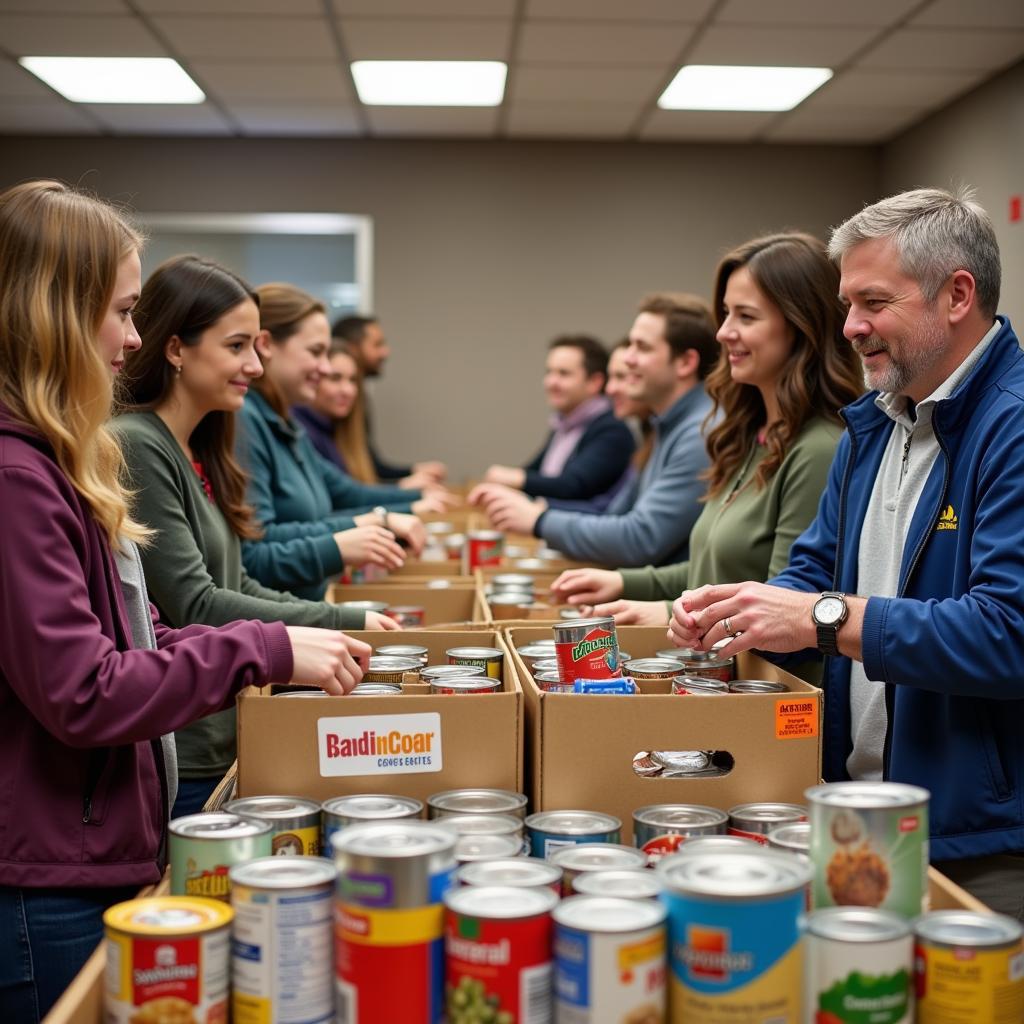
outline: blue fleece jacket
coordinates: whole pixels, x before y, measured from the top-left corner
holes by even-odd
[[[1002,327],[964,383],[934,410],[933,425],[941,449],[907,532],[898,593],[894,599],[868,596],[862,638],[866,676],[885,685],[887,721],[883,763],[883,778],[920,785],[931,791],[931,857],[937,861],[1024,850],[1024,404],[1024,359],[1011,324],[1000,316]],[[806,592],[835,590],[856,594],[860,535],[875,477],[894,423],[874,405],[874,392],[843,410],[849,432],[842,438],[816,519],[792,547],[789,567],[770,583]],[[844,780],[851,744],[848,658],[833,658],[825,667],[824,777],[829,781]]]

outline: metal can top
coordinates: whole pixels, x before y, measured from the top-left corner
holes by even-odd
[[[379,656],[384,656],[414,659],[421,659],[427,657],[429,652],[426,646],[411,644],[391,644],[377,647],[375,653]]]
[[[703,834],[689,837],[686,842],[686,848],[688,852],[715,850],[755,849],[761,848],[761,844],[755,839],[743,836],[726,834]]]
[[[776,848],[805,853],[809,851],[810,843],[811,827],[809,822],[790,822],[771,829],[767,835],[769,845]]]
[[[983,913],[963,910],[941,910],[922,914],[914,923],[915,935],[931,944],[950,947],[995,948],[1019,944],[1024,934],[1024,925],[1007,915]]]
[[[478,788],[442,791],[429,796],[427,801],[433,815],[437,817],[453,814],[477,814],[481,815],[506,814],[524,818],[527,801],[527,795],[506,790]]]
[[[367,600],[351,600],[340,602],[339,606],[345,608],[383,613],[388,607],[387,602]]]
[[[542,658],[534,661],[532,668],[533,673],[548,672],[557,672],[558,668],[558,661],[554,658]]]
[[[427,681],[465,677],[480,676],[486,675],[483,667],[474,665],[458,665],[441,664],[426,666],[420,670],[421,679]]]
[[[234,916],[231,907],[222,901],[199,897],[181,896],[161,896],[135,899],[116,904],[105,911],[103,921],[108,928],[131,934],[160,936],[189,935],[215,930],[230,924]]]
[[[908,807],[928,802],[930,795],[929,791],[921,787],[902,783],[890,782],[850,781],[817,785],[806,790],[804,796],[813,804],[860,809],[881,809],[893,807]]]
[[[524,557],[516,559],[513,563],[515,568],[523,570],[536,570],[549,571],[549,567],[544,559],[533,557]],[[511,557],[508,552],[512,549],[507,549],[506,553],[506,557]]]
[[[718,652],[712,650],[708,651],[679,648],[668,648],[656,652],[656,656],[660,658],[668,658],[686,663],[698,663],[703,666],[720,665],[725,665],[734,661],[734,657],[722,658]]]
[[[612,897],[577,895],[562,900],[553,910],[552,917],[558,925],[587,932],[628,932],[644,930],[659,926],[666,920],[667,909],[657,901],[649,900],[645,901]]]
[[[429,681],[434,688],[449,689],[454,692],[474,693],[483,692],[494,692],[502,690],[502,684],[500,680],[486,675],[456,675],[442,678],[433,678]]]
[[[387,607],[387,612],[400,615],[403,614],[423,614],[425,610],[424,605],[404,604],[393,604],[389,603]]]
[[[425,522],[424,526],[426,533],[434,535],[440,535],[452,533],[455,529],[454,523],[445,521],[434,521],[430,522]]]
[[[570,641],[577,635],[579,630],[603,629],[611,633],[615,631],[614,617],[608,617],[573,620],[553,624],[551,628],[554,632],[556,643]]]
[[[503,532],[492,530],[471,530],[466,534],[470,539],[477,540],[501,540],[504,536]]]
[[[376,819],[383,820],[422,814],[423,803],[415,798],[388,794],[355,794],[330,798],[321,804],[323,812],[348,817],[371,820]]]
[[[277,889],[291,889],[318,886],[333,883],[338,871],[329,860],[319,857],[269,856],[254,859],[230,867],[228,873],[232,885],[246,885],[254,888]]]
[[[445,651],[446,656],[451,657],[473,658],[478,659],[490,659],[501,658],[505,655],[502,650],[496,648],[465,646],[450,648]]]
[[[672,804],[657,804],[638,808],[633,815],[634,822],[657,827],[724,826],[729,818],[722,810],[702,805]]]
[[[645,868],[623,868],[611,870],[602,870],[582,873],[573,880],[573,888],[576,894],[636,899],[656,898],[663,890],[655,873]]]
[[[535,665],[532,673],[535,683],[563,683],[560,672],[556,669],[550,669],[540,670]],[[564,685],[568,686],[570,692],[572,692],[572,682],[568,682]]]
[[[759,846],[736,850],[695,848],[689,853],[684,845],[682,851],[662,858],[655,867],[666,890],[721,901],[742,900],[786,894],[804,888],[811,880],[811,865],[789,854]]]
[[[558,903],[560,897],[550,888],[526,888],[525,887],[496,886],[465,886],[449,890],[444,897],[445,906],[453,912],[468,916],[487,919],[519,919],[550,913]]]
[[[457,835],[454,831],[436,822],[421,821],[413,819],[395,819],[397,820],[356,823],[331,835],[331,842],[335,855],[347,853],[390,859],[400,859],[454,850]]]
[[[521,835],[525,824],[522,819],[511,814],[489,813],[460,813],[446,815],[440,818],[432,819],[456,831],[460,835]]]
[[[528,658],[553,657],[555,653],[555,640],[547,640],[535,641],[518,647],[517,650],[522,657]]]
[[[703,751],[651,751],[651,760],[665,768],[680,771],[692,772],[701,771],[707,768],[711,764],[709,755]]]
[[[864,907],[836,906],[816,910],[805,916],[803,923],[804,932],[814,936],[839,942],[856,943],[884,942],[909,937],[911,933],[911,922],[894,912]]]
[[[801,805],[778,802],[757,802],[738,805],[730,808],[727,813],[731,819],[746,822],[797,822],[806,818],[807,808]]]
[[[510,886],[518,888],[550,887],[561,883],[562,871],[549,861],[538,858],[516,856],[516,857],[485,861],[468,864],[458,870],[457,879],[461,884],[469,886]]]
[[[491,580],[492,587],[499,589],[519,589],[533,591],[535,584],[535,580],[533,576],[515,573],[506,573],[493,576]]]
[[[743,694],[776,693],[789,692],[789,688],[783,683],[772,680],[739,679],[730,682],[729,687],[730,692]]]
[[[663,676],[675,676],[681,674],[684,670],[684,664],[678,660],[660,657],[653,658],[638,658],[625,662],[623,667],[626,674],[643,677],[652,675]]]
[[[506,606],[513,605],[532,605],[534,602],[534,595],[530,592],[518,590],[503,590],[493,592],[488,598],[488,602],[493,605],[501,605]]]
[[[403,692],[400,684],[395,684],[376,682],[364,682],[356,685],[350,693],[350,696],[390,696],[399,695]]]
[[[484,862],[517,856],[521,852],[522,840],[518,835],[471,834],[458,836],[455,847],[455,859],[461,864],[475,862]],[[449,819],[443,819],[442,823],[447,824]]]
[[[232,813],[218,812],[201,812],[172,820],[169,825],[169,831],[172,835],[189,839],[236,839],[263,835],[272,831],[272,826],[268,823],[251,818],[244,818]]]
[[[389,656],[376,654],[371,656],[368,661],[368,672],[416,672],[420,670],[421,664],[419,660],[411,658]]]
[[[598,812],[578,810],[561,810],[535,813],[526,818],[526,826],[533,831],[539,831],[559,835],[590,835],[618,831],[621,827],[621,821],[616,817]]]
[[[647,854],[635,847],[606,843],[584,843],[565,847],[551,854],[550,861],[565,870],[574,871],[589,871],[645,867],[647,863]]]
[[[271,821],[282,819],[292,819],[312,814],[319,815],[321,805],[309,799],[287,796],[265,795],[234,799],[224,805],[224,810],[229,813]]]

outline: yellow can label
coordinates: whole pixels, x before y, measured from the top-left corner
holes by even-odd
[[[916,950],[917,1018],[919,1024],[1018,1024],[1024,1020],[1024,949],[1020,944],[996,950],[960,947],[948,948],[919,943]]]
[[[319,852],[320,829],[318,824],[313,827],[289,829],[275,833],[272,840],[272,855],[296,855],[317,856]]]

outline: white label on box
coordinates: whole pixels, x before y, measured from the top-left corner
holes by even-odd
[[[443,766],[440,714],[433,713],[319,718],[318,723],[318,751],[321,777],[327,777],[441,772]]]

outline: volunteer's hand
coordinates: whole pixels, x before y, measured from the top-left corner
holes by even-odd
[[[397,486],[403,489],[412,489],[423,490],[428,488],[441,486],[440,481],[434,476],[428,473],[418,472],[415,472],[402,478],[397,481]]]
[[[429,460],[416,463],[412,466],[414,475],[420,475],[432,479],[437,483],[442,483],[447,479],[448,473],[448,468],[444,463],[436,460]]]
[[[532,534],[537,520],[548,505],[541,499],[531,499],[522,493],[498,484],[481,484],[471,492],[469,499],[471,504],[479,504],[484,507],[493,525],[498,529],[521,534]]]
[[[599,604],[588,609],[584,608],[583,613],[588,616],[613,616],[617,625],[666,626],[670,620],[665,601],[642,601],[620,600],[609,603]]]
[[[361,525],[348,530],[335,533],[334,537],[346,566],[361,566],[367,564],[373,564],[389,569],[398,569],[405,563],[405,553],[396,542],[393,534],[379,525]]]
[[[413,554],[417,556],[421,554],[427,539],[426,529],[422,521],[415,515],[411,514],[388,512],[388,527],[396,536],[404,540]]]
[[[525,481],[526,473],[522,468],[512,467],[496,464],[489,467],[486,471],[484,477],[484,482],[500,484],[515,489],[522,489]]]
[[[611,570],[587,569],[573,569],[564,571],[551,585],[551,590],[556,600],[574,605],[591,605],[615,600],[622,596],[624,585],[623,578],[619,572]]]
[[[434,486],[424,490],[421,498],[411,504],[411,508],[414,515],[419,516],[426,514],[441,514],[446,513],[460,504],[461,498],[444,489]]]
[[[369,611],[366,614],[364,629],[369,630],[383,630],[388,631],[401,630],[401,625],[393,619],[381,613]]]
[[[362,679],[364,665],[368,664],[371,649],[368,645],[337,630],[291,626],[286,629],[292,647],[293,665],[291,684],[318,685],[330,695],[345,695]]]

